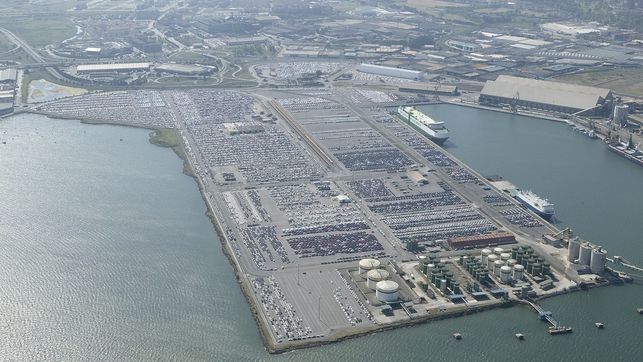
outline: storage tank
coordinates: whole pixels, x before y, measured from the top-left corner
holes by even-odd
[[[399,298],[399,286],[396,282],[389,280],[385,280],[377,283],[376,286],[376,296],[379,301],[384,302],[396,302]]]
[[[511,275],[512,268],[508,266],[505,265],[500,268],[500,278],[502,283],[509,283],[509,282]]]
[[[573,262],[574,262],[579,258],[580,244],[580,240],[577,238],[571,238],[568,243],[568,261]]]
[[[490,254],[487,260],[487,267],[489,270],[493,270],[494,264],[494,262],[498,260],[499,258],[500,257],[494,254]]]
[[[435,266],[434,264],[427,264],[426,267],[426,275],[431,275],[432,271],[434,270]]]
[[[517,260],[515,259],[510,259],[507,261],[507,265],[511,267],[512,267],[517,264]]]
[[[496,255],[500,256],[503,252],[504,254],[504,249],[501,247],[497,247],[493,249],[493,253]]]
[[[500,270],[503,265],[504,267],[504,262],[500,260],[496,260],[494,263],[494,267],[493,269],[494,273],[496,276],[500,276]]]
[[[389,278],[389,272],[383,269],[374,269],[367,272],[367,287],[373,290],[375,290],[378,282],[385,280]]]
[[[459,284],[454,282],[453,287],[453,294],[461,294],[461,289],[459,285]]]
[[[538,263],[534,263],[532,269],[532,275],[541,275],[542,273],[542,264]]]
[[[487,259],[490,254],[491,256],[492,251],[489,249],[485,249],[487,248],[483,249],[482,248],[481,255],[481,261],[484,265],[485,264],[487,263]]]
[[[522,250],[518,247],[513,247],[511,251],[511,253],[512,259],[516,259],[517,254],[519,250]]]
[[[596,248],[592,250],[590,264],[590,269],[593,274],[598,274],[604,271],[606,262],[606,258],[607,252],[600,247],[596,247]]]
[[[447,287],[447,280],[445,279],[441,279],[440,282],[439,288],[441,292],[445,292]]]
[[[509,253],[501,253],[500,257],[502,261],[506,261],[505,262],[509,260],[510,258],[511,260],[511,254]]]
[[[592,245],[586,242],[580,245],[579,256],[578,255],[579,264],[588,266],[590,265],[591,257]]]
[[[518,281],[522,280],[524,276],[524,272],[525,268],[524,266],[520,264],[516,264],[513,268],[513,279],[517,281]]]
[[[629,106],[624,104],[617,104],[614,108],[613,118],[614,122],[618,124],[622,124],[626,123],[628,114],[629,112]]]
[[[547,263],[543,263],[543,267],[542,272],[543,274],[548,275],[551,273],[550,266],[551,265]]]
[[[379,260],[367,258],[368,259],[363,259],[359,261],[359,274],[364,274],[368,272],[369,270],[376,269],[380,267],[380,262]]]

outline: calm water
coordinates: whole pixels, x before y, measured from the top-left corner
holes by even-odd
[[[0,263],[3,271],[0,275],[0,360],[339,360],[489,360],[541,360],[546,357],[556,360],[637,360],[643,351],[639,343],[643,321],[633,310],[643,304],[643,287],[631,286],[607,288],[555,298],[544,303],[563,322],[576,328],[573,335],[551,337],[533,312],[520,308],[500,310],[378,334],[319,348],[272,356],[265,353],[250,313],[208,219],[204,216],[205,206],[192,179],[181,174],[181,163],[171,151],[148,144],[147,131],[111,126],[93,126],[25,114],[0,123],[0,163]],[[425,110],[448,123],[454,137],[448,149],[484,174],[501,174],[520,186],[530,188],[555,202],[561,223],[572,224],[578,233],[607,247],[611,254],[620,253],[640,262],[643,258],[643,248],[637,236],[643,235],[638,209],[643,198],[634,185],[643,185],[643,170],[606,152],[600,144],[584,138],[555,123],[463,108],[436,106]],[[606,329],[600,332],[592,324],[598,320],[606,321]],[[457,343],[450,335],[457,330],[466,337]],[[520,343],[512,335],[520,331],[527,339]]]

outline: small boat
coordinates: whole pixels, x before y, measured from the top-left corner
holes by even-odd
[[[598,329],[602,329],[604,328],[604,324],[601,322],[596,322],[595,325]]]
[[[462,339],[462,335],[459,333],[454,333],[453,336],[456,340],[460,340]]]
[[[516,338],[519,340],[524,340],[524,335],[520,333],[516,333],[518,334],[515,334]]]
[[[639,314],[643,314],[643,308],[638,308],[637,311]]]
[[[573,331],[571,327],[559,326],[557,327],[551,327],[547,330],[550,335],[554,335],[570,333]]]

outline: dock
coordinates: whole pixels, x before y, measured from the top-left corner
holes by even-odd
[[[548,333],[552,335],[571,333],[574,330],[570,327],[563,326],[553,317],[553,313],[549,311],[545,311],[542,307],[532,302],[527,302],[538,314],[539,319],[547,322],[551,325],[548,330]]]

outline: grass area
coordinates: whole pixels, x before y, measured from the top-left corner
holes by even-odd
[[[193,175],[191,168],[187,160],[186,154],[182,144],[179,140],[178,132],[174,129],[168,128],[161,128],[154,131],[150,134],[149,142],[153,144],[161,147],[165,147],[172,148],[175,153],[183,160],[183,172],[188,175]]]
[[[464,4],[446,1],[440,0],[407,0],[406,5],[414,8],[420,11],[424,11],[431,10],[436,8],[457,7],[468,7],[468,5]]]
[[[15,48],[15,44],[10,41],[4,34],[0,34],[0,54],[7,52]]]
[[[564,75],[556,78],[556,80],[569,83],[613,89],[617,93],[629,94],[634,96],[643,97],[643,69],[611,69],[607,70],[603,70]]]
[[[19,48],[21,49],[17,49],[14,51],[5,53],[0,55],[0,61],[7,61],[21,63],[33,63],[33,60],[23,49]]]
[[[52,0],[44,2],[33,3],[22,1],[5,0],[0,5],[0,27],[4,27],[12,31],[24,40],[30,45],[37,48],[66,39],[74,35],[76,31],[74,24],[69,20],[67,10],[74,7],[76,0]]]
[[[163,147],[176,147],[180,145],[177,134],[174,129],[168,128],[162,128],[157,130],[156,130],[151,134],[150,139],[150,143]]]

